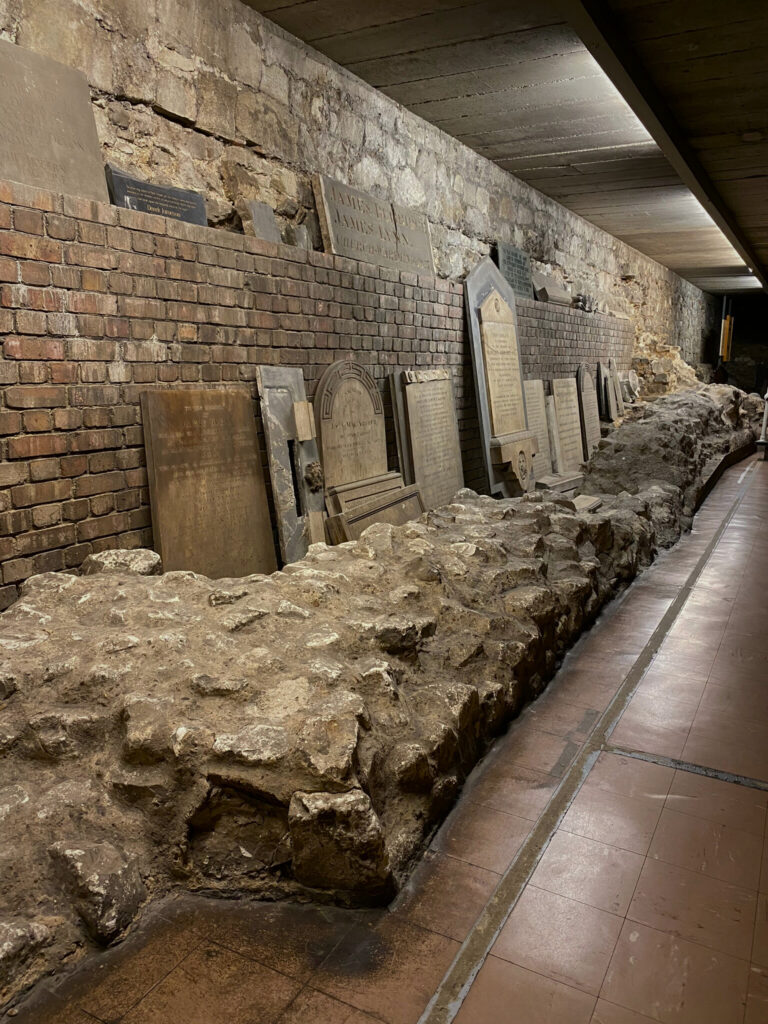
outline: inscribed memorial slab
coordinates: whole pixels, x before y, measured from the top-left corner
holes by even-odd
[[[141,394],[154,540],[165,570],[191,570],[213,578],[232,577],[275,571],[276,560],[265,486],[258,447],[253,405],[250,395],[244,390],[164,390],[158,389]]]
[[[415,482],[419,487],[425,508],[430,509],[449,503],[457,491],[463,487],[463,475],[458,428],[450,370],[420,371],[410,370],[402,372],[402,385],[404,390],[407,419],[407,434]]]
[[[552,381],[552,388],[557,418],[558,430],[562,460],[562,472],[576,471],[584,459],[578,399],[577,379],[572,378],[559,378]]]

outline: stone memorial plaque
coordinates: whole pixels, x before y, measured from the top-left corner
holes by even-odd
[[[572,296],[570,290],[558,283],[555,279],[539,273],[533,273],[532,278],[534,293],[537,300],[571,307],[572,303]]]
[[[577,471],[584,460],[578,393],[576,377],[553,379],[552,388],[557,418],[562,464],[561,472],[570,472]]]
[[[246,200],[237,204],[237,210],[240,215],[245,233],[269,242],[282,243],[282,236],[273,209],[267,203],[254,200]]]
[[[529,299],[533,298],[533,290],[531,264],[530,257],[523,251],[505,242],[497,242],[498,264],[500,271],[512,288],[517,297]]]
[[[615,360],[611,358],[608,364],[609,372],[609,376],[612,383],[619,416],[623,416],[625,411],[620,379],[617,367]]]
[[[207,217],[203,196],[193,191],[174,187],[151,184],[132,177],[115,167],[107,165],[106,173],[110,196],[114,205],[142,212],[166,217],[203,226],[207,226]]]
[[[274,544],[251,397],[245,390],[219,390],[155,389],[141,395],[154,539],[166,570],[191,570],[213,578],[245,576],[256,573],[270,573],[276,569]]]
[[[485,299],[479,309],[486,383],[492,435],[499,437],[526,429],[526,420],[515,316],[511,308],[497,292],[492,291]]]
[[[340,360],[328,367],[319,381],[314,401],[317,434],[324,471],[326,487],[347,484],[387,474],[387,460],[384,405],[375,381],[363,366],[351,360]]]
[[[398,423],[398,434],[404,434],[399,444],[409,452],[408,464],[412,467],[413,478],[405,480],[418,486],[425,508],[430,509],[449,503],[464,484],[460,445],[451,373],[446,369],[430,370],[406,370],[399,373],[399,385],[404,394],[404,423]]]
[[[628,381],[631,391],[636,399],[640,394],[640,379],[637,373],[634,369],[630,369],[628,373]]]
[[[560,444],[560,434],[555,401],[554,396],[547,396],[545,400],[546,404],[546,414],[553,468],[556,475],[562,475],[564,472],[563,459]]]
[[[607,384],[608,376],[607,369],[602,362],[598,362],[596,369],[596,389],[598,400],[598,405],[601,419],[606,420],[611,419],[608,404],[608,389]]]
[[[303,374],[300,368],[266,365],[257,367],[257,382],[266,442],[274,508],[276,513],[281,556],[284,563],[296,561],[306,554],[309,544],[324,540],[323,517],[324,501],[322,472],[313,430],[308,430],[306,397]],[[313,532],[319,522],[318,533]]]
[[[582,437],[585,460],[589,459],[591,455],[601,438],[599,413],[596,387],[591,374],[587,366],[582,363],[577,372],[577,380]]]
[[[86,78],[81,72],[0,39],[0,179],[18,182],[43,189],[107,203],[109,199],[105,182],[101,151]]]
[[[544,389],[544,384],[542,380],[526,380],[524,384],[524,390],[528,425],[537,437],[538,451],[534,459],[534,476],[537,481],[552,474],[553,470],[546,413],[546,403]]]
[[[494,496],[510,497],[529,490],[533,485],[533,458],[537,448],[535,433],[528,427],[522,381],[523,377],[518,344],[514,292],[491,259],[486,257],[470,273],[465,280],[465,308],[471,339],[474,382],[483,444],[483,453],[491,491]]]
[[[408,486],[400,489],[392,494],[361,505],[344,513],[329,517],[326,521],[329,542],[333,544],[359,539],[364,530],[375,523],[388,523],[392,525],[401,525],[416,518],[426,510],[417,486]]]
[[[317,175],[314,180],[315,193],[325,251],[338,255],[395,269],[420,273],[435,274],[428,220],[424,214],[375,197],[323,175]]]

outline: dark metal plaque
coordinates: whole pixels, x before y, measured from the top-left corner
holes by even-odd
[[[132,177],[108,164],[106,171],[110,195],[113,204],[138,211],[167,217],[204,226],[208,225],[204,199],[199,193],[174,187],[151,184]]]
[[[533,291],[532,274],[530,257],[523,251],[507,243],[499,241],[497,245],[498,266],[502,274],[515,292],[516,297],[529,299],[533,298]]]

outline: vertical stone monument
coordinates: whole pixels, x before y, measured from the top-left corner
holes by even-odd
[[[234,389],[159,389],[143,392],[141,397],[154,541],[165,570],[190,570],[213,578],[232,577],[273,572],[277,566],[265,485],[258,446],[253,402],[246,390]]]
[[[546,404],[543,379],[524,381],[524,391],[528,425],[535,435],[538,449],[533,464],[535,483],[545,485],[544,481],[553,480],[553,466],[547,421]]]
[[[516,297],[529,299],[533,298],[533,291],[532,274],[530,257],[523,251],[508,243],[498,241],[497,246],[497,254],[499,270],[512,288]]]
[[[579,409],[578,392],[576,378],[571,377],[553,379],[552,386],[562,463],[560,473],[574,473],[578,472],[584,456]]]
[[[327,510],[330,518],[325,523],[331,542],[353,539],[368,525],[381,521],[396,523],[408,521],[422,512],[424,508],[418,487],[406,487],[401,474],[388,471],[384,409],[382,398],[372,377],[362,365],[346,358],[330,365],[319,381],[314,401],[316,428],[325,479]]]
[[[486,258],[470,272],[465,281],[465,303],[470,333],[476,394],[483,444],[483,451],[492,495],[511,496],[530,490],[533,485],[533,458],[537,449],[536,437],[527,422],[515,308],[514,292],[490,258]]]
[[[622,394],[621,383],[615,359],[611,358],[608,363],[609,375],[612,385],[619,417],[625,414],[624,402]]]
[[[455,494],[464,484],[459,435],[451,372],[447,369],[406,370],[390,376],[401,469],[406,483],[414,483],[419,487],[425,508],[430,509],[449,503]]]
[[[599,412],[596,387],[591,374],[586,364],[581,364],[577,372],[577,381],[581,427],[584,456],[585,461],[590,458],[601,437]]]
[[[274,508],[276,514],[281,555],[284,564],[296,561],[306,554],[309,544],[325,540],[323,478],[315,437],[315,425],[311,407],[306,399],[303,374],[300,368],[264,365],[257,367],[257,382],[267,449]]]

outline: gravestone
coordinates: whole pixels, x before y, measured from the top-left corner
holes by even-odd
[[[109,202],[100,149],[87,80],[81,72],[0,39],[0,178],[59,193],[67,194],[105,203]]]
[[[530,257],[523,251],[505,242],[499,241],[497,245],[497,253],[499,270],[512,288],[516,297],[529,299],[533,297],[533,289],[531,265]]]
[[[553,472],[552,457],[550,448],[549,433],[547,423],[544,384],[543,380],[526,380],[524,384],[524,391],[528,424],[529,429],[533,431],[536,437],[538,448],[533,465],[535,479],[537,483],[552,476]]]
[[[307,402],[302,370],[298,368],[265,365],[257,367],[257,382],[267,449],[269,470],[282,559],[285,564],[295,561],[306,555],[309,544],[324,541],[324,508],[323,479],[315,437],[314,417]]]
[[[155,389],[141,395],[154,540],[165,570],[191,570],[213,578],[245,576],[256,573],[270,573],[276,569],[275,551],[251,397],[245,390],[167,390]]]
[[[269,242],[282,243],[282,236],[272,207],[264,202],[253,200],[244,200],[237,204],[237,210],[240,215],[245,233]]]
[[[532,278],[534,293],[537,300],[544,301],[569,307],[572,305],[572,297],[570,291],[561,285],[553,278],[537,272],[533,272]]]
[[[418,487],[413,485],[400,488],[396,491],[366,502],[362,502],[345,512],[329,517],[327,523],[329,541],[334,544],[359,539],[364,530],[375,523],[387,523],[393,525],[402,525],[416,518],[424,512],[425,508]]]
[[[560,434],[557,416],[555,400],[553,396],[547,396],[545,400],[548,432],[554,473],[558,476],[564,475],[564,468],[563,457],[560,442]]]
[[[611,358],[609,361],[609,376],[612,382],[615,397],[618,410],[619,416],[623,416],[625,412],[620,379],[617,366],[615,360]]]
[[[483,445],[483,452],[492,495],[509,497],[529,490],[533,484],[533,457],[537,449],[535,435],[527,425],[513,290],[490,258],[485,257],[465,279],[465,308],[470,330],[475,387]]]
[[[111,165],[107,165],[106,172],[112,204],[137,211],[166,217],[203,226],[208,225],[204,199],[198,192],[174,187],[151,184],[132,177]]]
[[[562,462],[560,472],[576,472],[584,459],[577,383],[575,377],[553,379],[552,388],[557,421],[559,442]]]
[[[577,381],[584,459],[588,460],[601,438],[599,413],[596,386],[586,364],[582,364],[577,370]]]
[[[619,415],[618,405],[613,380],[610,372],[606,372],[604,376],[605,407],[606,411],[606,418],[612,422],[618,419]]]
[[[596,389],[598,400],[598,406],[601,419],[606,420],[610,419],[610,412],[608,406],[608,390],[607,383],[608,377],[607,370],[602,362],[598,362],[596,368]]]
[[[637,373],[634,369],[630,369],[628,373],[628,383],[635,399],[640,396],[640,379]]]
[[[451,372],[447,369],[429,370],[406,370],[390,376],[401,465],[406,482],[418,484],[425,509],[431,509],[449,503],[464,484],[459,436]]]
[[[348,484],[387,474],[385,418],[383,402],[375,381],[363,366],[347,358],[336,362],[327,368],[319,382],[314,400],[314,408],[319,446],[323,465],[326,487]]]
[[[356,260],[366,261],[380,266],[417,273],[435,274],[428,220],[424,214],[375,197],[323,175],[314,177],[314,189],[325,251]]]

